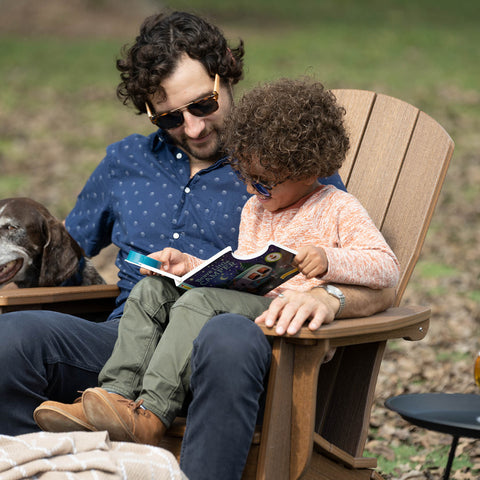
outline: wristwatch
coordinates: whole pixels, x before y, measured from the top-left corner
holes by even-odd
[[[335,297],[339,300],[340,304],[339,308],[335,315],[335,318],[339,316],[343,310],[346,304],[346,299],[343,293],[338,287],[328,284],[323,284],[313,288],[323,288],[329,294]]]

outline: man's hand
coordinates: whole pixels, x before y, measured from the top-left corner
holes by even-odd
[[[304,275],[309,279],[315,277],[324,275],[328,268],[328,260],[325,252],[323,248],[311,245],[307,245],[299,248],[294,260],[300,271]]]
[[[189,271],[187,264],[188,256],[177,249],[168,247],[160,251],[148,255],[148,256],[162,263],[162,269],[177,276],[181,276]],[[147,275],[158,275],[156,273],[141,267],[140,274]]]
[[[272,327],[277,324],[276,330],[277,335],[282,335],[286,332],[293,335],[298,332],[305,321],[309,319],[308,328],[313,331],[319,328],[323,324],[331,323],[334,319],[341,302],[335,297],[329,294],[322,288],[315,288],[307,292],[299,292],[287,290],[282,293],[283,297],[278,297],[272,301],[269,308],[256,319],[256,323],[264,323],[268,327]],[[346,296],[346,304],[339,318],[366,317],[391,307],[395,299],[395,288],[376,290],[364,287],[343,284],[338,286]]]
[[[308,292],[299,292],[291,290],[286,290],[278,297],[272,301],[268,309],[255,319],[256,323],[264,323],[268,327],[272,327],[276,324],[275,332],[279,335],[286,333],[293,335],[301,328],[305,321],[309,319],[308,328],[313,331],[318,329],[323,324],[331,323],[334,319],[335,315],[339,308],[339,300],[332,296],[322,289],[314,289]]]

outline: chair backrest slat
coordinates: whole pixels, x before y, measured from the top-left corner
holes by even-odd
[[[396,187],[382,228],[382,232],[393,248],[402,266],[402,275],[397,290],[397,306],[401,298],[418,259],[429,227],[454,148],[454,143],[445,130],[434,120],[421,111],[398,179]]]
[[[347,121],[347,126],[350,139],[350,147],[346,159],[341,167],[340,174],[345,184],[348,184],[350,173],[352,169],[364,134],[364,130],[367,124],[376,96],[375,92],[355,90],[333,90],[339,104],[348,106]],[[349,122],[349,118],[356,119],[354,122]]]
[[[346,125],[351,138],[351,150],[340,172],[348,191],[355,195],[362,203],[395,252],[401,264],[401,277],[397,292],[396,304],[399,303],[419,255],[448,166],[454,147],[453,141],[448,134],[436,121],[410,104],[389,96],[356,90],[333,90],[339,102],[346,110]]]

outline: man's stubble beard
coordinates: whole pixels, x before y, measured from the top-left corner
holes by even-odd
[[[176,145],[187,153],[191,157],[198,160],[207,161],[214,163],[225,155],[223,145],[221,142],[221,133],[218,127],[214,127],[211,132],[215,132],[215,137],[208,145],[208,149],[192,147],[189,143],[187,135],[182,135],[179,137],[172,137],[167,131],[166,134],[170,142]]]

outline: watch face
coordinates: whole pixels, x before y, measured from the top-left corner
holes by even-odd
[[[338,288],[332,285],[327,285],[326,284],[325,289],[330,295],[334,296],[339,300],[340,304],[339,308],[336,314],[336,316],[340,314],[344,308],[345,306],[346,300],[344,295],[342,291]]]
[[[344,296],[340,289],[339,289],[336,287],[331,285],[327,285],[326,288],[327,292],[330,294],[335,296],[340,299],[340,298],[344,298]]]

